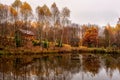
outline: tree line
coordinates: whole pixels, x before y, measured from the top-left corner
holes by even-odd
[[[69,18],[70,18],[70,9],[66,7],[65,7],[61,10],[60,11],[56,4],[57,3],[53,3],[50,8],[46,5],[45,4],[42,6],[37,6],[35,10],[35,14],[34,14],[31,6],[29,3],[20,1],[21,0],[16,0],[10,5],[0,4],[0,39],[1,37],[0,43],[1,43],[0,45],[4,45],[2,44],[5,43],[2,39],[6,39],[7,38],[9,42],[12,38],[13,39],[13,43],[15,44],[17,40],[15,40],[16,38],[16,31],[20,29],[29,30],[35,33],[36,37],[36,40],[41,41],[55,42],[52,44],[60,43],[58,44],[62,45],[62,43],[69,44],[73,46],[79,46],[98,47],[120,47],[120,38],[119,40],[120,32],[120,27],[119,20],[115,27],[113,27],[109,25],[102,27],[97,26],[99,25],[91,24],[87,24],[79,25],[71,22]]]

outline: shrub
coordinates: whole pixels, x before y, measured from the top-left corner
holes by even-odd
[[[47,40],[42,42],[44,48],[48,48],[49,46],[49,42]]]
[[[32,42],[34,47],[35,46],[40,46],[41,44],[42,43],[38,40],[34,40]]]

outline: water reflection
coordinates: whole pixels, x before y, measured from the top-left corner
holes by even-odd
[[[120,68],[120,56],[118,55],[104,55],[82,54],[50,54],[48,55],[44,54],[46,55],[28,56],[16,56],[18,57],[10,56],[0,56],[0,80],[120,80],[120,72],[119,74]]]
[[[83,64],[82,64],[84,72],[88,72],[92,73],[92,75],[98,74],[99,70],[101,66],[100,65],[100,60],[98,56],[92,55],[83,55]]]

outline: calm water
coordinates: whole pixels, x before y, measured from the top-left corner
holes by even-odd
[[[44,55],[28,56],[15,56],[17,57],[9,56],[0,56],[0,80],[120,80],[120,56],[118,55],[104,55],[96,54],[98,55],[88,54],[51,54],[47,55],[48,54]]]

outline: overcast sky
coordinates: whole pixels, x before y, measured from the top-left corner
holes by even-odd
[[[118,19],[120,16],[120,0],[20,0],[23,2],[25,1],[29,3],[32,7],[33,9],[37,8],[35,7],[39,5],[41,6],[45,4],[49,6],[50,7],[53,2],[55,2],[60,10],[62,10],[63,7],[68,7],[70,9],[71,13],[70,20],[75,23],[82,24],[86,24],[90,23],[100,25],[100,26],[107,25],[108,23],[112,25],[115,25],[118,20]],[[7,4],[9,5],[15,1],[13,0],[0,0],[1,3]]]

